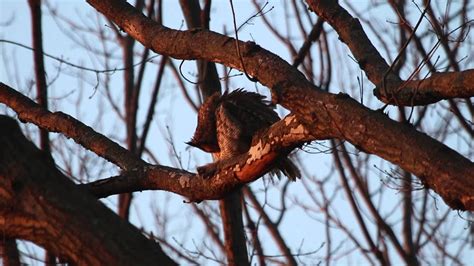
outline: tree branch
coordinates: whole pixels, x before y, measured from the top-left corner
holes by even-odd
[[[358,19],[353,17],[335,1],[327,0],[307,0],[311,10],[328,22],[335,30],[339,34],[339,39],[346,44],[359,64],[360,68],[364,70],[369,80],[377,86],[374,90],[374,95],[381,101],[385,103],[401,106],[425,105],[446,99],[472,97],[474,96],[473,70],[467,70],[462,72],[442,73],[434,73],[431,78],[420,80],[411,80],[405,81],[401,80],[382,57],[373,45],[364,31]],[[455,86],[450,86],[451,81],[455,81]]]
[[[428,78],[420,80],[409,80],[405,82],[397,88],[394,88],[391,95],[386,94],[381,86],[378,86],[374,91],[374,95],[382,101],[386,103],[409,106],[418,105],[425,105],[447,99],[462,98],[467,98],[474,97],[474,69],[468,69],[468,70],[457,72],[434,73]]]
[[[61,133],[70,138],[82,146],[92,151],[101,157],[109,161],[123,169],[132,169],[143,165],[145,162],[138,158],[138,157],[108,138],[96,132],[90,127],[62,112],[51,112],[43,108],[28,98],[7,85],[0,82],[0,101],[10,107],[17,113],[20,120],[24,122],[31,122],[48,131]]]
[[[162,265],[177,265],[161,249],[157,243],[146,238],[141,232],[126,221],[121,219],[105,206],[83,190],[77,187],[55,167],[53,159],[45,152],[38,149],[24,137],[17,123],[11,118],[4,116],[0,116],[0,127],[2,131],[0,138],[0,183],[0,230],[4,237],[25,239],[36,243],[61,257],[67,258],[78,265],[152,265],[159,261]]]

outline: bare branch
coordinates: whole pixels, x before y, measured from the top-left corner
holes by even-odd
[[[79,265],[152,265],[158,261],[164,265],[177,265],[161,249],[157,243],[144,237],[139,230],[120,218],[95,198],[76,186],[57,169],[51,157],[39,150],[25,138],[16,122],[11,118],[4,116],[0,116],[0,126],[2,130],[0,137],[0,162],[1,166],[0,171],[0,230],[4,236],[26,239],[35,242],[63,258],[67,258]]]
[[[442,84],[428,82],[429,86],[423,86],[420,90],[420,84],[424,84],[425,80],[415,80],[403,81],[394,73],[368,38],[361,25],[357,19],[352,17],[349,13],[336,2],[328,0],[320,1],[308,0],[311,9],[328,22],[336,31],[339,35],[339,37],[349,48],[359,64],[360,68],[364,70],[370,80],[377,86],[374,90],[374,94],[380,100],[386,103],[404,106],[424,105],[445,99],[471,97],[474,96],[474,86],[472,82],[472,71],[468,70],[467,73],[448,73],[449,80],[456,79],[459,85],[464,84],[470,84],[464,90],[458,87],[450,88]],[[442,79],[442,74],[432,74]],[[411,33],[413,37],[414,31]]]
[[[418,80],[409,80],[405,82],[400,86],[391,92],[397,96],[384,94],[382,87],[377,87],[374,91],[375,96],[384,102],[391,104],[395,104],[402,106],[425,105],[447,99],[462,98],[467,98],[474,97],[474,69],[468,69],[468,70],[457,72],[433,73],[429,78]]]

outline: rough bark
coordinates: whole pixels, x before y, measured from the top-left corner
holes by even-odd
[[[449,99],[474,97],[474,69],[469,69],[467,70],[458,72],[432,73],[430,77],[420,80],[409,80],[404,82],[397,88],[391,88],[391,92],[387,93],[383,88],[383,86],[379,86],[374,89],[374,95],[380,100],[386,103],[403,106],[425,105],[437,102],[441,100]]]
[[[158,244],[146,238],[139,230],[120,218],[91,195],[84,190],[77,187],[65,176],[58,170],[49,154],[37,149],[33,144],[24,137],[17,123],[11,118],[4,116],[0,116],[0,127],[2,131],[0,138],[0,183],[0,230],[3,236],[30,240],[59,255],[79,265],[153,265],[157,263],[164,265],[176,265],[163,251]]]

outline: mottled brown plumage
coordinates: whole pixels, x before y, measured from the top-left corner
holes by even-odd
[[[264,96],[256,93],[244,91],[240,88],[230,93],[224,93],[221,97],[218,92],[214,94],[205,101],[199,109],[198,118],[198,124],[194,136],[188,144],[213,154],[217,159],[228,159],[248,151],[251,145],[253,136],[261,130],[266,129],[279,120],[277,113],[264,101]],[[286,157],[283,157],[275,163],[275,167],[293,180],[300,176],[300,173],[296,166]]]

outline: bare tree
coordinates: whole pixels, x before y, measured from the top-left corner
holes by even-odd
[[[0,248],[5,265],[18,265],[32,256],[15,239],[31,241],[48,251],[43,263],[67,262],[84,265],[131,265],[209,263],[237,265],[260,264],[337,264],[351,261],[385,265],[400,262],[410,265],[429,263],[446,264],[466,264],[469,238],[464,211],[474,211],[474,165],[472,161],[474,74],[472,67],[472,3],[465,1],[457,3],[390,1],[364,7],[332,1],[281,1],[278,7],[252,0],[243,8],[232,1],[221,3],[194,0],[178,2],[188,30],[166,28],[167,1],[137,0],[133,6],[124,1],[87,0],[96,11],[87,19],[73,19],[61,13],[61,6],[51,2],[30,1],[33,41],[34,61],[36,94],[20,83],[11,84],[11,76],[0,84],[0,102],[8,107],[0,118],[0,225],[3,235]],[[173,97],[178,94],[193,112],[213,93],[243,84],[271,94],[271,103],[287,110],[281,120],[252,137],[251,147],[244,153],[205,164],[202,156],[193,150],[186,151],[176,138],[181,121],[162,115],[173,110]],[[69,40],[91,56],[94,67],[87,67],[45,52],[42,43],[48,33],[42,31],[41,14],[45,10]],[[292,152],[302,170],[302,179],[294,182],[263,177],[278,159]],[[51,91],[55,80],[51,68],[60,76],[69,75],[80,84],[79,92],[61,97]],[[282,57],[268,50],[264,40],[246,41],[257,25],[279,45]],[[142,211],[152,214],[155,228],[128,221],[131,217],[139,217]],[[143,206],[143,199],[133,199],[133,192],[154,190],[151,209]],[[21,73],[15,66],[15,59],[4,56],[5,73]],[[39,126],[39,139],[28,126],[19,127],[11,117],[16,115],[19,121]],[[212,18],[227,15],[225,29],[213,28]],[[93,99],[96,111],[92,119],[84,112],[92,108],[85,98]],[[63,113],[69,100],[77,115]],[[191,171],[194,166],[206,170],[206,178]],[[1,45],[25,46],[6,39]],[[303,234],[298,245],[292,235],[296,232]],[[103,199],[118,194],[117,203]],[[84,95],[85,87],[93,88],[92,95]],[[189,66],[184,60],[196,60],[197,65]],[[366,92],[366,86],[373,87],[373,94]],[[40,150],[31,142],[38,139]],[[54,62],[49,67],[43,58]]]

